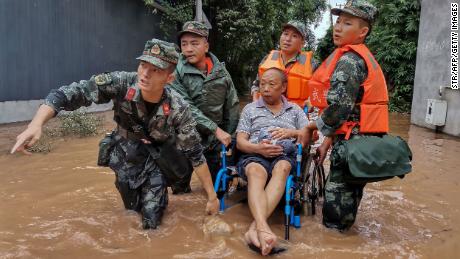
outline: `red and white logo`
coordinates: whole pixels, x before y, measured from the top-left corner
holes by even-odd
[[[170,113],[170,107],[168,103],[163,103],[162,108],[163,106],[163,111],[164,115],[168,116]]]
[[[130,101],[132,101],[136,93],[136,89],[135,89],[131,87],[130,87],[127,92],[125,96],[125,100]]]

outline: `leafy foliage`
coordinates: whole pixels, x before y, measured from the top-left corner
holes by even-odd
[[[276,48],[281,31],[282,24],[292,19],[297,19],[307,24],[317,23],[325,6],[325,0],[293,0],[283,1],[269,0],[265,1],[259,0],[230,0],[226,1],[210,0],[203,0],[203,9],[213,28],[210,32],[209,40],[212,52],[218,57],[225,62],[239,93],[245,93],[255,77],[259,63],[264,56],[272,49]],[[155,1],[165,7],[166,11],[162,16],[162,28],[165,33],[181,30],[179,25],[194,18],[194,0],[161,0]],[[314,41],[314,37],[310,37],[307,41],[311,47]],[[148,6],[152,6],[153,0],[144,0]],[[166,28],[165,24],[173,24]]]
[[[409,112],[411,107],[415,70],[420,12],[420,0],[397,0],[393,1],[371,0],[379,10],[380,15],[378,18],[371,34],[368,38],[368,46],[375,55],[381,66],[385,74],[390,92],[390,110],[400,112]]]
[[[59,132],[61,136],[75,135],[81,137],[90,136],[94,136],[98,134],[103,122],[102,117],[84,111],[79,110],[73,111],[66,114],[60,115],[59,116],[60,123]]]
[[[43,153],[45,154],[50,152],[52,148],[52,143],[51,139],[48,134],[47,135],[45,130],[45,133],[38,141],[34,143],[34,145],[28,148],[27,147],[27,151],[34,153]]]
[[[171,32],[180,31],[181,25],[185,22],[193,19],[193,14],[195,6],[195,0],[185,0],[179,1],[169,0],[144,0],[145,4],[150,7],[154,8],[154,12],[158,12],[155,8],[155,3],[162,7],[164,13],[161,17],[160,28],[166,37],[167,38],[171,37]]]
[[[369,48],[375,56],[381,66],[386,78],[390,93],[390,110],[398,112],[409,112],[411,105],[415,70],[418,36],[420,9],[420,0],[394,0],[390,1],[378,0],[370,0],[379,10],[380,15],[377,19],[367,40],[367,44]],[[332,38],[332,31],[330,30],[318,45],[316,53],[320,60],[324,60],[333,49]]]
[[[78,110],[58,115],[56,123],[57,124],[50,127],[46,127],[43,132],[42,137],[31,147],[26,150],[36,153],[48,153],[52,150],[54,142],[60,137],[73,136],[83,137],[94,136],[100,133],[103,123],[103,117],[87,112],[83,109]]]
[[[318,43],[317,48],[316,46],[315,57],[316,57],[318,61],[322,61],[326,59],[333,51],[335,48],[332,37],[332,28],[329,28],[326,33],[326,34]]]

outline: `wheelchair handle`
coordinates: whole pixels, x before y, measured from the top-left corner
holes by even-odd
[[[301,169],[302,153],[302,146],[299,142],[299,144],[297,144],[297,148],[296,165],[296,177],[300,177],[301,175]]]
[[[224,144],[221,144],[221,148],[222,164],[222,168],[226,168],[226,148]]]
[[[304,113],[307,114],[309,113],[309,109],[308,105],[305,105],[303,108]]]

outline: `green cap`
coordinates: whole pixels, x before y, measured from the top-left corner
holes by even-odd
[[[307,29],[304,23],[303,23],[299,21],[292,20],[287,23],[283,25],[282,29],[284,30],[287,28],[292,28],[296,30],[303,38],[305,41],[307,38]]]
[[[177,64],[179,55],[176,49],[178,47],[174,44],[157,39],[153,39],[147,41],[145,45],[144,50],[141,56],[136,59],[141,60],[148,62],[161,69],[166,69],[172,64]]]
[[[178,36],[179,38],[180,39],[184,33],[191,33],[196,34],[203,37],[208,38],[209,32],[209,31],[205,24],[201,22],[195,21],[187,21],[183,26],[182,31],[180,31]]]
[[[372,24],[374,21],[376,17],[377,13],[377,8],[368,2],[364,0],[348,0],[345,5],[342,9],[338,8],[334,8],[330,10],[333,15],[339,15],[343,12],[351,15],[357,17],[361,18],[367,21]]]

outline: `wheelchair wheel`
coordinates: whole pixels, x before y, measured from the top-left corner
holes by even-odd
[[[318,198],[323,196],[324,190],[323,185],[324,187],[324,172],[320,169],[321,167],[315,164],[311,155],[310,154],[307,161],[304,172],[303,181],[303,189],[302,194],[304,202],[305,200],[304,213],[307,215],[316,215],[316,205]]]
[[[326,182],[324,169],[322,165],[319,168],[318,173],[319,173],[318,177],[319,183],[318,181],[319,197],[324,197],[325,193],[325,184]]]

